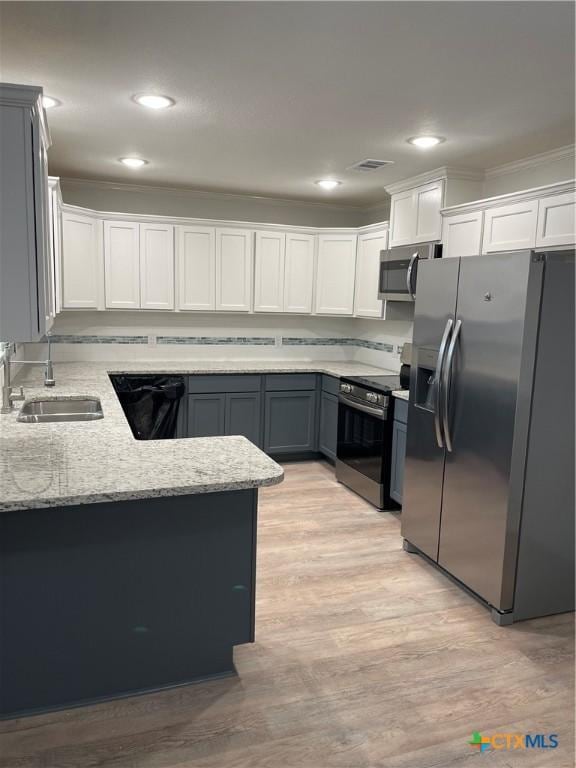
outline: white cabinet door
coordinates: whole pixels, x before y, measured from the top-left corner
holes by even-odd
[[[156,224],[141,224],[139,235],[140,259],[140,305],[142,309],[169,310],[174,310],[174,233],[172,225]]]
[[[106,302],[106,309],[135,309],[140,308],[140,265],[139,242],[139,223],[114,221],[104,221],[105,288]]]
[[[356,250],[357,236],[348,234],[340,235],[333,235],[320,235],[318,242],[318,254],[316,292],[316,314],[353,315]]]
[[[284,286],[284,312],[291,313],[311,313],[312,309],[314,281],[314,266],[316,237],[312,235],[288,233],[286,237],[285,271]]]
[[[538,200],[531,200],[487,209],[484,216],[483,253],[488,253],[520,249],[531,248],[535,247],[538,206]]]
[[[416,220],[415,199],[413,190],[407,190],[407,191],[391,195],[390,224],[390,247],[414,244]]]
[[[215,309],[216,279],[215,229],[209,227],[179,226],[177,230],[178,298],[178,309],[183,310],[210,311]]]
[[[256,233],[254,264],[255,274],[254,287],[254,312],[283,312],[285,254],[286,238],[284,233],[261,231]]]
[[[380,263],[380,251],[387,248],[388,232],[384,230],[380,231],[362,234],[358,238],[356,265],[354,308],[354,315],[358,317],[369,317],[382,318],[384,303],[378,299],[378,294]]]
[[[248,230],[227,228],[216,228],[216,310],[250,312],[252,299],[253,232]]]
[[[536,241],[536,247],[544,247],[562,245],[571,245],[576,243],[576,219],[575,215],[576,207],[576,194],[571,192],[541,198],[539,202]]]
[[[427,242],[441,239],[441,234],[442,222],[440,212],[442,206],[443,192],[443,182],[442,180],[423,185],[413,190],[414,196],[414,200],[413,204],[415,216],[414,243]]]
[[[477,211],[444,218],[442,234],[443,250],[442,257],[460,257],[478,255],[482,252],[482,233],[483,211]]]
[[[62,260],[61,264],[62,298],[62,306],[66,309],[103,309],[103,256],[101,231],[102,222],[96,218],[64,212],[62,216]]]

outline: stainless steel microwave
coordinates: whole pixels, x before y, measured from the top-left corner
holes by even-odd
[[[442,254],[442,245],[438,243],[423,243],[412,246],[405,246],[393,248],[380,252],[380,263],[378,297],[380,300],[414,301],[416,293],[418,261],[421,259],[440,258]]]

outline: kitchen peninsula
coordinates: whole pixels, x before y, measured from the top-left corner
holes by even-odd
[[[236,436],[179,440],[135,441],[103,365],[85,367],[57,366],[59,379],[51,397],[77,397],[83,394],[100,400],[104,417],[98,421],[28,424],[17,421],[18,409],[1,417],[0,442],[0,593],[3,633],[0,649],[0,717],[61,707],[233,673],[233,646],[254,640],[254,619],[257,488],[281,482],[284,470],[244,437]],[[22,378],[27,400],[47,397],[37,371]]]

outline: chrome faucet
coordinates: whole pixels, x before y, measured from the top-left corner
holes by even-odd
[[[15,344],[11,342],[0,343],[0,353],[3,352],[2,361],[3,378],[2,395],[2,404],[0,408],[0,413],[4,414],[12,412],[14,402],[26,399],[24,393],[22,386],[18,388],[18,392],[14,392],[14,388],[11,383],[11,364],[34,365],[42,365],[45,367],[44,376],[44,386],[51,387],[55,385],[55,381],[52,361],[51,356],[51,342],[49,334],[47,337],[48,347],[48,358],[44,361],[21,361],[12,359],[12,355]]]

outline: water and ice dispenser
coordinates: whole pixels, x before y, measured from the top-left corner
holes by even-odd
[[[435,376],[438,354],[438,350],[431,348],[419,348],[416,357],[416,387],[414,403],[416,406],[432,412],[434,411],[435,380]]]

